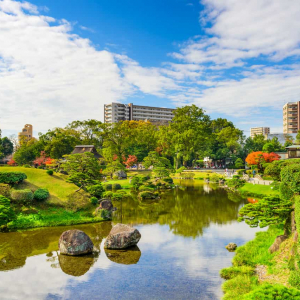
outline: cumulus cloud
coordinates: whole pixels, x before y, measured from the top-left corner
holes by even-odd
[[[300,11],[300,2],[297,0],[286,0],[288,1],[277,0],[201,0],[206,9],[201,12],[200,19],[201,23],[205,28],[207,35],[194,38],[185,44],[181,49],[180,53],[173,53],[174,57],[191,63],[212,63],[218,65],[225,65],[229,67],[233,66],[240,65],[243,60],[263,55],[273,60],[281,60],[284,58],[300,54],[300,21],[299,17]]]

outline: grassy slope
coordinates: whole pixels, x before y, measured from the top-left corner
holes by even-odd
[[[277,195],[280,193],[277,191],[272,189],[271,186],[264,185],[260,185],[256,184],[254,185],[251,183],[246,183],[246,184],[238,190],[242,193],[250,193],[265,195]]]
[[[62,202],[66,202],[68,196],[76,191],[78,187],[71,183],[65,182],[66,176],[60,173],[56,173],[51,176],[47,174],[45,170],[37,169],[33,168],[15,167],[1,167],[0,172],[8,171],[9,172],[17,171],[25,173],[27,176],[27,180],[15,187],[17,189],[23,189],[28,188],[34,191],[39,188],[44,188],[48,189],[50,193],[50,197],[48,201],[49,203],[58,204]]]

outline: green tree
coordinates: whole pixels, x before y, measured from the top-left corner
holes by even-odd
[[[92,153],[87,152],[82,154],[73,154],[64,156],[66,160],[62,165],[62,168],[69,174],[68,181],[76,184],[79,188],[77,191],[84,189],[89,185],[93,185],[100,177],[100,166],[97,160]]]
[[[125,168],[123,164],[122,164],[117,160],[115,161],[109,162],[106,167],[104,171],[103,172],[104,175],[107,175],[111,177],[112,178],[114,173],[117,171],[121,170],[125,170]]]
[[[292,206],[293,204],[291,200],[287,200],[281,199],[277,196],[268,196],[260,200],[256,203],[250,203],[241,208],[239,212],[240,218],[239,216],[238,221],[244,221],[251,227],[258,227],[262,228],[267,226],[272,225],[284,224],[285,234],[288,235],[290,226],[290,217],[292,210]]]
[[[169,169],[173,168],[172,167],[170,162],[167,158],[160,156],[156,151],[153,151],[149,152],[148,156],[144,158],[143,162],[143,166],[147,169],[151,166],[152,166],[155,168],[161,167]]]
[[[10,200],[7,198],[1,195],[0,196],[0,226],[6,225],[7,223],[11,221],[15,218],[15,214],[13,210],[10,206]]]
[[[295,145],[300,145],[300,130],[299,130],[296,136],[295,143]]]
[[[14,154],[14,159],[17,163],[18,165],[31,164],[35,158],[40,156],[40,152],[43,150],[43,146],[40,142],[35,139],[31,139],[31,140],[27,142],[22,144],[19,148]]]
[[[245,164],[241,158],[238,158],[235,162],[235,167],[238,169],[243,169],[245,166]]]
[[[1,134],[0,137],[0,159],[2,155],[2,157],[5,157],[13,153],[13,144],[7,137],[1,138]]]

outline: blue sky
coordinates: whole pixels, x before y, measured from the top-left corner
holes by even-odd
[[[0,125],[4,135],[16,133],[27,123],[33,124],[35,135],[57,126],[63,126],[76,119],[94,118],[103,120],[103,104],[115,101],[169,107],[193,104],[203,107],[212,118],[223,117],[230,119],[248,135],[250,127],[261,126],[271,126],[271,132],[282,132],[282,105],[289,101],[300,101],[300,66],[299,62],[300,48],[300,2],[296,0],[212,0],[116,1],[78,0],[74,1],[36,0],[25,2],[10,0],[0,0],[0,100],[1,104]]]

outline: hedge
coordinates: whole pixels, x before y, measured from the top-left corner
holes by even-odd
[[[25,173],[19,172],[0,172],[0,183],[10,184],[14,184],[19,183],[26,179],[27,179],[27,177]]]
[[[24,201],[24,202],[28,201],[32,201],[34,197],[34,195],[32,191],[28,189],[23,189],[25,190],[13,190],[11,193],[11,198],[16,201]]]

